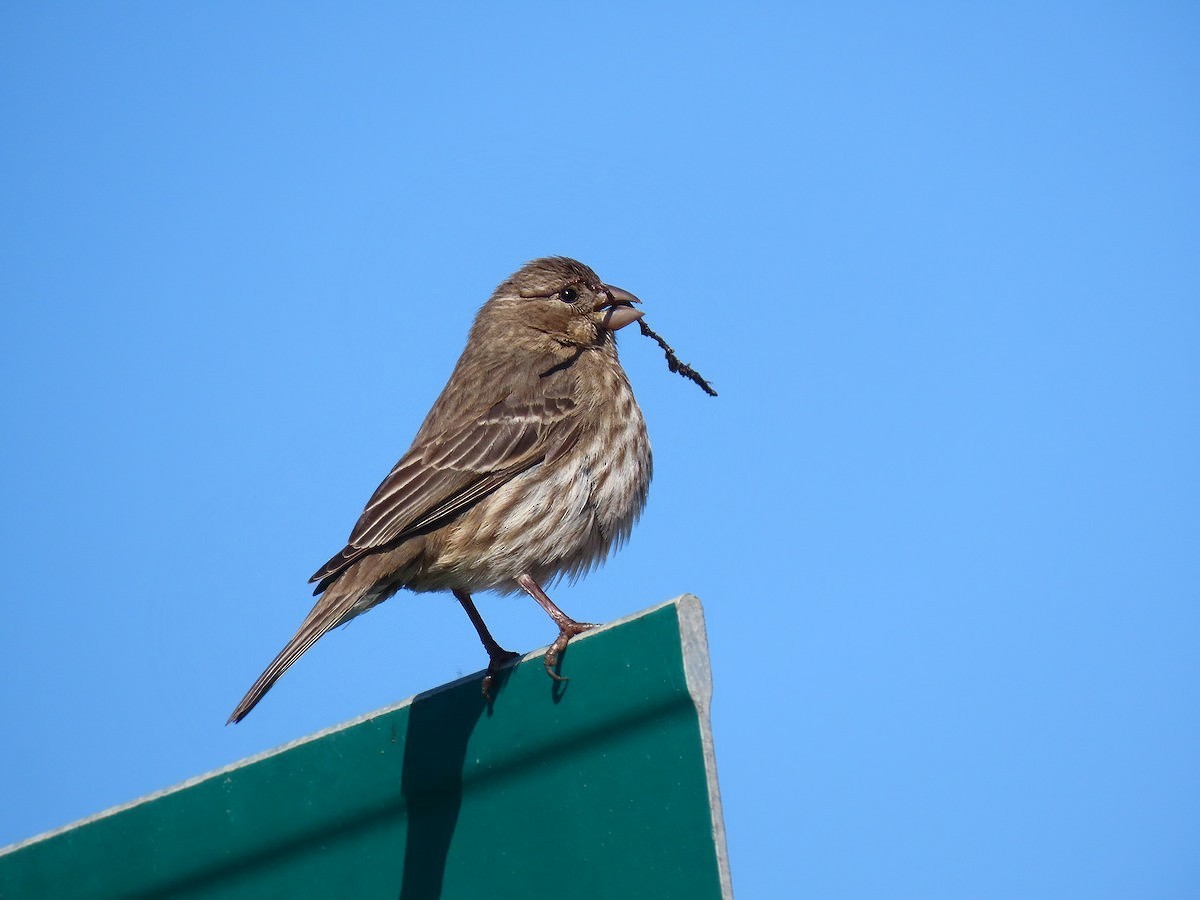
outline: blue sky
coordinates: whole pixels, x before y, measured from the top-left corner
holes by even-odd
[[[657,348],[629,330],[621,351],[652,432],[657,466],[649,506],[628,547],[595,574],[552,594],[576,618],[607,621],[689,590],[704,599],[715,678],[714,725],[735,889],[744,897],[1182,897],[1200,894],[1195,838],[1200,822],[1200,428],[1200,15],[1192,4],[1014,4],[541,5],[478,4],[410,10],[399,4],[7,4],[0,13],[0,252],[3,541],[9,560],[0,643],[0,845],[32,835],[477,670],[483,656],[466,619],[449,596],[403,594],[318,644],[240,727],[223,727],[231,708],[309,608],[307,576],[341,544],[368,495],[403,450],[450,372],[476,308],[505,275],[536,255],[571,254],[644,300],[648,320],[721,391],[715,401],[668,371]],[[551,624],[530,600],[481,597],[481,609],[502,644],[528,651],[552,638]]]

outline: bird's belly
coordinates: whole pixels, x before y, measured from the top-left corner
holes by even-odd
[[[441,583],[470,590],[494,589],[505,593],[517,589],[513,579],[527,573],[543,585],[562,575],[578,576],[602,562],[610,551],[625,541],[644,506],[651,475],[651,452],[643,418],[630,393],[628,403],[617,404],[622,415],[583,434],[571,450],[559,458],[534,466],[477,504],[445,532],[445,541],[425,572],[435,590]]]

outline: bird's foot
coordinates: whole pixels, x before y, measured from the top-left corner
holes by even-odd
[[[553,679],[560,682],[570,680],[566,677],[559,675],[555,670],[562,654],[565,650],[571,638],[598,626],[592,623],[582,623],[568,619],[560,623],[560,632],[545,654],[544,663],[547,674]]]
[[[482,683],[482,693],[485,699],[489,700],[493,699],[490,692],[495,676],[504,668],[511,663],[521,658],[521,654],[505,650],[497,645],[495,653],[489,654],[489,662]]]

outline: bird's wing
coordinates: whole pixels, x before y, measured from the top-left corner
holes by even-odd
[[[574,400],[561,396],[529,398],[509,395],[464,426],[428,437],[410,448],[375,491],[351,533],[347,546],[313,575],[309,582],[318,582],[317,593],[362,555],[437,526],[469,507],[533,465],[563,453],[577,437]]]

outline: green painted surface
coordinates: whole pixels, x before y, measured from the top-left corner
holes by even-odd
[[[563,660],[564,686],[548,680],[539,658],[526,659],[502,678],[490,708],[481,696],[479,678],[465,679],[392,708],[9,850],[0,855],[0,897],[276,897],[501,898],[514,896],[712,898],[730,895],[707,719],[708,673],[699,602],[686,596],[573,642]]]

